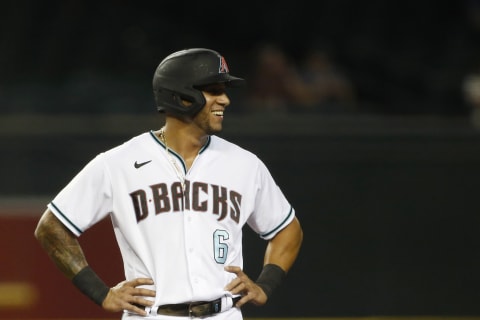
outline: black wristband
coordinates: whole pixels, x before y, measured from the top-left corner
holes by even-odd
[[[110,289],[98,276],[89,266],[84,268],[72,278],[72,283],[84,294],[92,300],[97,304],[101,306]]]
[[[269,299],[276,288],[280,286],[286,276],[286,272],[281,268],[277,265],[273,264],[268,264],[263,267],[262,271],[256,281],[256,284],[262,288]]]

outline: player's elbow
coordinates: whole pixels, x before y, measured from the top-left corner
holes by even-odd
[[[35,237],[37,241],[41,242],[42,240],[45,236],[45,229],[43,224],[41,220],[40,220],[37,225],[34,231],[34,237]]]
[[[291,222],[292,232],[293,236],[292,237],[293,246],[296,247],[296,250],[299,251],[302,244],[304,235],[303,233],[303,229],[298,219],[296,218]]]
[[[41,243],[47,238],[51,228],[55,225],[56,219],[56,218],[53,214],[48,208],[41,217],[34,231],[34,237]]]

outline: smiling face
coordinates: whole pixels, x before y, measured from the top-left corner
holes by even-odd
[[[206,100],[205,106],[193,117],[193,122],[207,134],[211,135],[216,133],[221,132],[225,108],[230,104],[230,100],[226,92],[226,85],[221,83],[204,86],[200,88]]]

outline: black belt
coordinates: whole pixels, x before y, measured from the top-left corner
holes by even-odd
[[[158,307],[156,311],[158,315],[180,316],[187,317],[185,316],[194,317],[202,317],[212,315],[218,313],[222,311],[222,298],[211,301],[206,301],[187,303],[162,305]],[[241,299],[241,296],[232,299],[234,307],[235,303]]]

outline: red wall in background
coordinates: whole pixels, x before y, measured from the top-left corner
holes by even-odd
[[[28,306],[10,305],[0,304],[0,319],[30,319],[53,318],[59,319],[72,318],[87,318],[120,319],[120,314],[107,313],[80,293],[57,268],[42,249],[34,236],[34,230],[41,212],[16,212],[12,214],[0,211],[0,286],[11,283],[20,283],[29,284],[33,290],[34,298]],[[124,279],[122,262],[117,244],[116,244],[110,220],[106,219],[91,229],[79,238],[85,253],[90,264],[108,285],[113,286]]]

